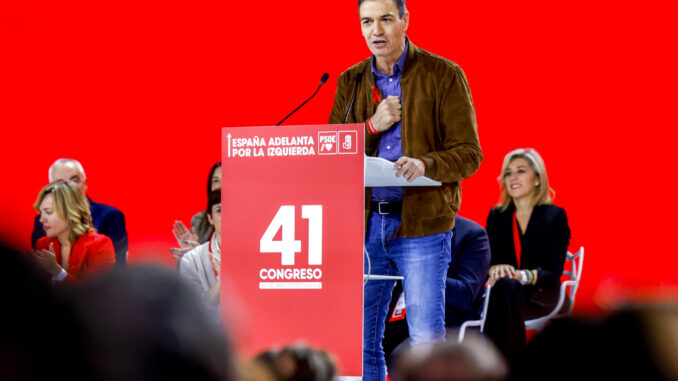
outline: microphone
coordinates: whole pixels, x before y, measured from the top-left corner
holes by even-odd
[[[363,74],[362,72],[358,72],[356,75],[355,80],[355,85],[353,93],[350,102],[344,121],[344,124],[346,124],[348,119],[348,117],[354,103],[359,83],[361,82]]]
[[[328,79],[329,78],[329,74],[328,73],[324,73],[321,78],[320,83],[318,87],[311,97],[309,98],[300,105],[278,123],[275,125],[278,126],[282,124],[282,123],[297,111],[314,97],[322,86]]]

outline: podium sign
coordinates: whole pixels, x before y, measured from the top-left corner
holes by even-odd
[[[302,342],[327,350],[337,356],[341,376],[362,377],[362,315],[364,215],[364,140],[362,124],[339,125],[224,128],[222,133],[222,265],[221,314],[238,347],[247,357],[275,346]]]

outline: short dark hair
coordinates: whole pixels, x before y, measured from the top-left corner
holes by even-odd
[[[212,207],[217,204],[221,204],[221,188],[211,191],[208,195],[208,202],[207,206],[206,213],[212,216]]]
[[[406,0],[391,0],[394,1],[398,9],[399,13],[399,17],[402,18],[407,11],[406,6]],[[366,0],[358,0],[358,8],[359,6],[359,9],[363,2],[368,1]]]

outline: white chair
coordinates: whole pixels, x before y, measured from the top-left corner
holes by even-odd
[[[562,273],[571,279],[562,282],[558,301],[554,309],[547,315],[537,318],[525,321],[526,329],[538,331],[542,330],[544,326],[550,319],[570,315],[575,303],[575,298],[581,278],[584,256],[584,248],[582,245],[576,254],[567,253],[566,261],[571,262],[571,271],[564,270]],[[566,298],[570,299],[568,307],[565,311],[561,311]],[[567,287],[570,287],[570,291],[569,296],[566,291]]]
[[[464,338],[466,329],[468,327],[479,327],[481,333],[483,332],[485,324],[489,302],[490,296],[491,286],[486,284],[484,291],[484,300],[482,312],[479,320],[469,320],[464,322],[461,326],[459,330],[458,343],[462,342]]]

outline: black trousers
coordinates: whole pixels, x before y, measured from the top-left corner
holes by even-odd
[[[494,343],[510,363],[514,363],[525,349],[526,341],[525,320],[534,318],[548,314],[555,305],[556,301],[550,306],[530,302],[532,287],[521,285],[519,281],[507,278],[502,278],[495,283],[491,290],[490,302],[489,302],[484,332]]]

